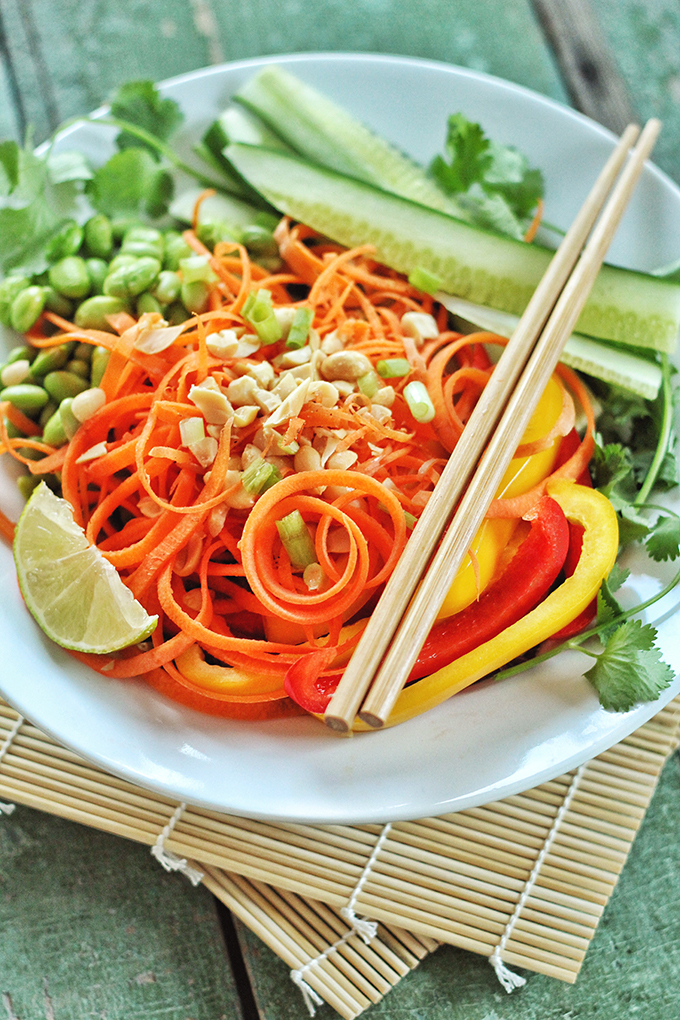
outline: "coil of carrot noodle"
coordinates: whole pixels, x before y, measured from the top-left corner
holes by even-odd
[[[191,230],[184,235],[194,251],[208,257],[216,278],[208,311],[191,317],[169,342],[145,353],[143,339],[164,337],[160,315],[143,315],[138,322],[125,312],[110,319],[112,331],[84,330],[50,312],[42,320],[55,334],[36,326],[29,339],[37,347],[50,347],[71,340],[107,348],[111,354],[101,385],[107,401],[59,450],[41,442],[39,426],[5,403],[0,420],[1,447],[37,475],[60,474],[63,495],[73,507],[74,517],[159,624],[147,643],[112,656],[76,656],[108,678],[143,677],[157,690],[197,709],[240,718],[271,718],[297,709],[286,696],[282,680],[291,663],[307,652],[325,647],[329,674],[348,657],[408,538],[408,524],[419,517],[494,367],[485,346],[506,342],[489,332],[463,336],[448,329],[446,310],[395,272],[376,263],[370,246],[347,251],[284,217],[275,233],[284,266],[273,273],[252,262],[244,246],[226,241],[210,253]],[[210,376],[223,391],[244,374],[286,353],[285,342],[263,347],[239,361],[210,354],[208,335],[224,329],[251,330],[241,311],[250,292],[266,288],[274,304],[311,309],[317,346],[331,336],[372,363],[400,356],[412,367],[408,377],[386,380],[395,390],[390,415],[373,415],[369,398],[356,392],[330,406],[315,395],[267,432],[262,413],[250,425],[213,427],[214,454],[206,464],[182,444],[181,422],[200,414],[190,392]],[[584,439],[554,474],[577,478],[592,453],[593,416],[586,390],[574,374],[560,368],[565,394],[563,412],[549,435],[523,450],[527,454],[553,443],[573,427],[575,399],[589,422]],[[297,510],[310,534],[323,582],[311,587],[290,561],[278,533],[277,521]],[[262,493],[244,497],[240,469],[253,454],[275,460],[282,477]],[[432,423],[415,422],[401,393],[407,378],[425,381],[436,412]],[[424,311],[436,318],[440,335],[419,345],[401,324],[407,311]],[[521,517],[529,512],[545,488],[544,481],[529,494],[492,503],[489,516]],[[288,448],[316,443],[325,466],[297,471]],[[10,439],[4,418],[22,430],[26,438]],[[350,467],[333,467],[333,454],[349,454]],[[14,525],[0,514],[0,530],[10,540]],[[27,458],[22,448],[39,452],[41,459]],[[103,443],[106,452],[88,456]]]

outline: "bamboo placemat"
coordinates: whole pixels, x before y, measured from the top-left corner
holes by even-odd
[[[382,826],[276,824],[245,819],[177,803],[111,776],[54,742],[0,700],[0,797],[147,844],[166,867],[192,865],[202,870],[204,883],[291,966],[306,993],[328,1000],[344,1018],[355,1017],[441,941],[490,957],[505,982],[502,962],[570,982],[575,981],[589,945],[645,813],[666,758],[677,747],[680,728],[680,697],[638,730],[582,767],[522,794],[476,808],[437,817]],[[348,918],[360,931],[363,917],[381,925],[367,946],[348,924]]]

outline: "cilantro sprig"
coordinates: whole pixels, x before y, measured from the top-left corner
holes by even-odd
[[[59,133],[72,124],[86,122],[117,127],[116,152],[100,167],[94,170],[84,155],[75,151],[55,152],[52,142],[40,156],[34,151],[31,136],[22,147],[14,141],[0,142],[0,276],[17,266],[31,274],[39,274],[48,267],[46,250],[49,241],[66,219],[77,218],[84,196],[96,210],[115,218],[160,218],[167,212],[174,190],[172,171],[183,171],[205,187],[221,187],[225,182],[216,182],[184,161],[168,142],[183,123],[183,115],[176,101],[161,96],[152,81],[138,81],[124,84],[111,99],[109,115],[74,119],[60,128]]]
[[[526,157],[513,147],[503,145],[488,138],[479,124],[470,121],[459,112],[448,117],[445,149],[447,158],[437,155],[430,165],[430,172],[446,193],[455,195],[457,201],[469,212],[476,223],[522,239],[529,225],[538,201],[543,197],[543,179],[540,171],[529,167]]]

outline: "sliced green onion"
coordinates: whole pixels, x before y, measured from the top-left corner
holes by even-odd
[[[415,420],[421,423],[426,423],[432,420],[435,414],[435,409],[428,392],[424,384],[418,380],[414,380],[406,385],[403,391],[403,395],[412,414]]]
[[[250,463],[243,473],[241,479],[244,490],[251,495],[258,495],[265,491],[277,482],[281,480],[282,476],[278,468],[264,460],[264,458],[258,457]]]
[[[286,342],[287,347],[293,349],[300,349],[306,345],[314,313],[311,308],[301,308],[296,309],[290,328]]]
[[[283,546],[289,557],[292,566],[304,569],[318,563],[313,540],[307,525],[299,511],[295,510],[275,523]]]
[[[381,387],[381,380],[375,372],[371,371],[362,376],[357,379],[357,385],[360,392],[365,396],[370,399],[374,396]]]
[[[411,370],[410,364],[407,359],[398,358],[379,360],[376,366],[377,373],[383,378],[395,378],[407,376]]]
[[[263,304],[271,306],[272,302],[272,297],[271,292],[265,289],[250,292],[247,297],[242,308],[242,315],[248,319],[251,309],[257,304]]]
[[[262,289],[255,292],[251,292],[245,302],[242,311],[243,318],[254,328],[262,344],[268,345],[280,340],[283,335],[283,330],[276,318],[272,305],[272,295],[268,290]]]
[[[422,267],[415,267],[409,275],[408,280],[411,285],[419,290],[429,294],[434,294],[442,288],[442,279],[435,274]]]
[[[404,515],[406,526],[409,530],[412,530],[417,522],[417,519],[414,515],[407,511],[404,511]]]

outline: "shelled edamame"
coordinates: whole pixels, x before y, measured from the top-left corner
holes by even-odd
[[[117,224],[100,212],[81,225],[74,220],[65,220],[46,245],[47,270],[35,275],[16,267],[0,283],[0,323],[22,334],[28,333],[48,310],[83,328],[114,332],[108,318],[124,311],[134,316],[157,311],[172,325],[207,309],[210,290],[216,279],[206,256],[197,255],[177,229],[161,229],[141,223]],[[105,348],[70,342],[40,352],[29,343],[14,347],[0,367],[0,400],[7,401],[33,423],[30,436],[58,449],[70,440],[86,417],[100,406],[102,391],[98,388],[110,354]],[[278,259],[278,249],[272,234],[274,220],[254,223],[244,231],[219,222],[204,223],[197,230],[199,238],[211,250],[218,241],[239,241],[261,258]],[[27,473],[19,477],[18,486],[27,498],[38,478]],[[5,427],[10,438],[27,438],[27,432],[5,417]],[[28,447],[21,450],[28,459],[37,459],[44,455]],[[59,478],[45,477],[58,490]]]
[[[82,226],[68,219],[47,243],[46,254],[49,264],[45,272],[32,276],[17,267],[0,282],[0,323],[20,333],[27,333],[46,309],[74,322],[81,328],[111,330],[107,317],[123,311],[136,315],[146,312],[160,312],[171,324],[178,324],[194,313],[206,310],[213,275],[207,257],[194,253],[179,230],[158,228],[138,223],[116,224],[103,214],[95,214]],[[277,248],[271,230],[274,222],[254,223],[243,231],[225,224],[209,222],[199,226],[198,236],[211,250],[218,241],[240,241],[260,257],[277,258]]]

